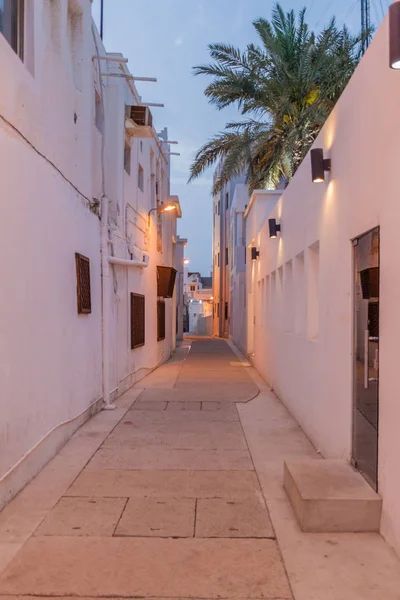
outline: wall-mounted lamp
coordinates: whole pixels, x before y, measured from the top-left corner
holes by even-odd
[[[390,5],[389,10],[389,46],[390,68],[397,70],[400,70],[400,2],[396,0]]]
[[[331,171],[331,159],[324,159],[323,149],[319,148],[311,149],[311,163],[312,179],[313,183],[321,183],[325,181],[325,171]]]
[[[159,212],[157,213],[169,212],[177,209],[177,205],[174,203],[166,203],[168,204],[164,204],[159,208],[153,208],[148,211],[148,221],[150,224],[150,217],[152,212]]]
[[[272,238],[276,238],[278,232],[281,232],[281,225],[276,223],[276,219],[269,219],[269,237]]]
[[[186,257],[183,261],[183,264],[186,265],[190,263],[190,260],[187,258]]]
[[[256,261],[258,256],[259,258],[260,253],[257,249],[256,247],[252,247],[251,250],[251,260],[255,261],[255,259]]]

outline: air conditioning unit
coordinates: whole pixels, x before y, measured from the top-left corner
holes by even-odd
[[[154,132],[152,123],[152,116],[151,112],[147,106],[133,105],[126,107],[126,113],[125,126],[127,133],[133,137],[144,138],[149,138],[154,137]]]

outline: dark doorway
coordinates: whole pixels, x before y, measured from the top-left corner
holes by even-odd
[[[354,384],[352,460],[354,465],[375,490],[378,491],[378,434],[379,412],[379,255],[380,246],[379,227],[354,240],[354,330]]]

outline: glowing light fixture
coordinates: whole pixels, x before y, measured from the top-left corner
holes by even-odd
[[[152,212],[159,212],[157,213],[169,212],[177,209],[177,205],[174,203],[166,203],[168,204],[164,204],[159,208],[152,208],[148,213],[148,220],[150,224],[150,217]]]
[[[281,232],[281,225],[276,223],[276,219],[269,219],[269,237],[272,238],[276,238],[278,232]]]
[[[389,46],[390,68],[397,70],[400,70],[400,2],[397,0],[390,5],[389,10]]]
[[[183,261],[183,265],[184,264],[186,265],[190,263],[190,260],[187,258],[186,257]]]
[[[311,163],[312,179],[313,183],[321,183],[325,181],[325,171],[331,171],[331,159],[324,159],[323,149],[319,148],[311,149],[310,157],[311,155]]]
[[[251,250],[251,260],[255,261],[260,254],[256,247],[252,247]]]

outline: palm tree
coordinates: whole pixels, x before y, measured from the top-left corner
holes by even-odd
[[[334,19],[318,35],[310,30],[305,20],[306,9],[300,10],[296,18],[294,10],[285,13],[277,2],[273,9],[271,22],[260,18],[253,22],[261,43],[260,47],[250,43],[244,51],[227,44],[210,44],[209,49],[213,63],[194,67],[194,74],[212,76],[212,82],[204,89],[210,103],[221,109],[234,104],[245,118],[238,122],[228,123],[225,129],[200,148],[191,167],[190,181],[197,177],[209,166],[223,156],[223,165],[220,173],[214,184],[213,192],[217,193],[229,179],[244,172],[250,189],[275,187],[283,179],[290,180],[307,152],[349,80],[361,57],[361,36],[352,37],[346,27],[338,28]]]

